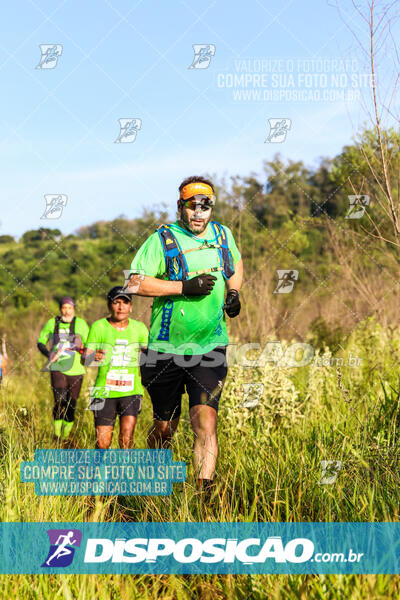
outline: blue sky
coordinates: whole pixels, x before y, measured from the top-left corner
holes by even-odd
[[[3,92],[0,97],[2,184],[0,234],[21,235],[24,231],[42,226],[57,227],[67,234],[86,224],[124,214],[130,218],[141,215],[142,210],[166,202],[173,213],[180,181],[189,174],[212,173],[219,177],[262,172],[262,163],[279,151],[284,157],[303,160],[312,166],[320,156],[334,156],[355,133],[365,117],[357,101],[351,100],[351,76],[367,72],[356,43],[332,2],[314,0],[310,2],[249,0],[245,3],[222,0],[199,2],[192,0],[166,2],[133,0],[41,1],[24,0],[1,7],[0,74]],[[67,194],[68,202],[59,220],[41,220],[45,205],[44,194]],[[269,118],[291,118],[291,127],[283,143],[266,143]],[[141,127],[134,142],[116,144],[120,118],[141,118]],[[37,69],[41,44],[62,44],[62,53],[54,69]],[[207,69],[189,69],[194,56],[193,44],[211,44],[216,47]],[[348,1],[339,2],[343,13],[361,37],[366,35]],[[289,74],[310,98],[306,101],[294,99]],[[225,86],[235,77],[248,74],[247,98],[240,79],[234,88]],[[277,101],[269,98],[273,86],[289,95]],[[333,98],[323,99],[325,77]],[[356,80],[353,88],[366,92],[366,82]],[[255,74],[264,76],[260,99]],[[338,78],[343,72],[347,83],[339,85]],[[338,76],[332,85],[332,72]]]

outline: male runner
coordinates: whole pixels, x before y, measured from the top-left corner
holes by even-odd
[[[40,333],[37,342],[38,348],[42,354],[48,358],[48,362],[42,370],[50,371],[51,383],[54,396],[54,407],[53,411],[54,425],[54,435],[64,441],[68,438],[73,427],[76,404],[79,396],[85,371],[80,360],[80,353],[86,340],[89,328],[84,319],[75,316],[75,302],[70,296],[64,296],[59,303],[61,315],[47,321]],[[45,345],[51,340],[51,352]]]
[[[0,355],[0,385],[2,382],[3,376],[6,374],[8,362],[8,357],[6,347],[6,333],[2,338],[2,351]]]
[[[230,230],[211,220],[215,198],[213,184],[203,177],[193,176],[184,180],[179,187],[178,218],[173,224],[160,226],[140,247],[131,264],[131,275],[127,290],[131,289],[140,295],[156,297],[153,303],[148,351],[145,363],[141,366],[142,380],[152,399],[154,421],[148,435],[148,443],[151,448],[168,447],[178,424],[181,411],[181,397],[186,387],[189,398],[189,413],[194,434],[194,463],[201,489],[210,487],[214,474],[218,451],[216,428],[218,404],[227,372],[226,347],[229,343],[224,311],[231,317],[238,315],[240,310],[239,292],[243,275],[242,259]],[[225,287],[228,291],[224,305]]]
[[[94,415],[97,443],[97,448],[106,449],[110,447],[117,413],[120,418],[120,424],[119,443],[121,448],[132,448],[134,432],[137,417],[141,410],[143,391],[140,375],[138,357],[140,348],[147,348],[148,330],[144,323],[129,318],[132,308],[132,296],[124,292],[122,287],[116,286],[109,291],[107,298],[110,316],[98,320],[93,323],[90,329],[82,362],[89,365],[96,361],[98,369],[91,405]]]

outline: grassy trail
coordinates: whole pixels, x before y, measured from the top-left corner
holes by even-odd
[[[205,506],[195,490],[191,461],[192,436],[186,406],[173,446],[173,460],[186,460],[188,464],[188,482],[175,485],[171,497],[112,497],[104,501],[94,497],[47,497],[35,495],[33,485],[19,482],[20,461],[33,459],[35,448],[53,448],[51,414],[52,402],[48,378],[32,365],[30,370],[6,378],[0,393],[0,521],[180,521],[398,521],[400,502],[399,444],[398,433],[400,427],[398,357],[400,346],[400,331],[387,332],[370,320],[360,326],[342,346],[344,364],[350,355],[361,359],[359,366],[338,364],[326,348],[316,366],[287,369],[272,366],[252,367],[234,366],[230,368],[221,403],[219,426],[220,453],[217,470],[217,491],[210,506]],[[180,598],[320,599],[400,598],[400,578],[396,576],[252,576],[127,576],[37,575],[33,576],[0,576],[0,596],[27,599],[60,598],[85,600]],[[72,441],[77,448],[94,447],[93,415],[87,408],[88,376],[81,394]],[[265,387],[259,405],[243,409],[243,383],[259,382]],[[135,447],[145,447],[146,432],[151,420],[150,400],[146,397],[135,435]],[[339,460],[343,465],[334,484],[321,486],[321,460]],[[117,447],[117,437],[114,433],[113,447]]]

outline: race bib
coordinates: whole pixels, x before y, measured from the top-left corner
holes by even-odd
[[[134,385],[134,374],[125,373],[115,370],[110,370],[107,374],[106,379],[106,383],[105,388],[109,391],[113,391],[124,392],[133,391]]]

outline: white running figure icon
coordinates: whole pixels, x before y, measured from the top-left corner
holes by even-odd
[[[73,531],[70,531],[66,534],[61,534],[55,543],[58,547],[51,557],[45,562],[49,566],[51,561],[56,557],[59,557],[71,554],[72,551],[65,546],[72,545],[78,541],[70,538],[73,537]],[[62,539],[64,540],[61,543],[60,540]]]

